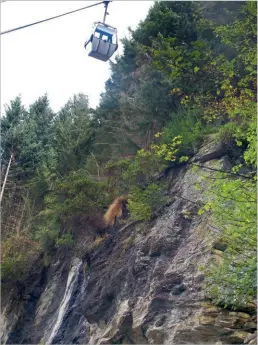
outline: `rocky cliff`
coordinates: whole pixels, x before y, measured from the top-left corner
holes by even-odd
[[[4,294],[2,301],[2,344],[26,344],[30,343],[57,344],[186,344],[230,344],[256,343],[256,317],[249,311],[227,311],[216,307],[207,299],[203,290],[204,274],[199,268],[210,260],[220,261],[223,248],[217,241],[218,233],[214,232],[209,215],[199,216],[197,212],[204,197],[202,193],[205,187],[199,172],[190,165],[169,169],[166,178],[169,184],[168,194],[170,201],[151,222],[124,224],[91,250],[91,256],[84,255],[87,251],[87,244],[93,241],[94,227],[82,218],[74,223],[76,240],[80,245],[80,255],[59,255],[43,267],[40,261],[34,268],[29,279],[24,286]],[[217,166],[227,170],[231,165],[231,159],[226,148],[210,140],[192,157],[192,162],[201,162],[203,173],[210,175],[213,171],[205,168]],[[197,191],[194,186],[197,182],[201,184],[201,190]]]

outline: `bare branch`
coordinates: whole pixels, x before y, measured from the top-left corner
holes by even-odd
[[[99,182],[100,180],[100,168],[95,156],[91,151],[89,151],[95,162],[97,169],[98,177]]]

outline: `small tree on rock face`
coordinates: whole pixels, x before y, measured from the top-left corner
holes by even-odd
[[[40,253],[39,244],[36,242],[32,241],[25,236],[13,236],[6,240],[2,247],[1,256],[1,278],[3,282],[8,283],[14,283],[18,281],[24,281],[28,276],[32,268]]]

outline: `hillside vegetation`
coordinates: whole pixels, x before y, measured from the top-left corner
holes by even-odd
[[[3,169],[7,167],[11,152],[15,154],[2,204],[2,252],[1,267],[3,288],[26,279],[35,261],[39,259],[43,262],[56,253],[63,250],[76,252],[75,229],[70,226],[73,217],[84,215],[98,218],[104,213],[109,203],[119,194],[128,194],[130,217],[134,220],[147,221],[156,216],[163,205],[167,203],[165,181],[157,178],[166,168],[190,163],[189,159],[207,136],[211,135],[228,147],[228,153],[234,162],[234,167],[226,173],[218,169],[216,179],[209,182],[205,197],[207,201],[199,211],[200,215],[206,211],[212,214],[215,228],[221,233],[221,240],[226,246],[222,263],[214,267],[204,267],[207,293],[215,303],[225,307],[242,308],[253,302],[256,294],[256,160],[257,24],[257,13],[256,2],[216,2],[156,2],[136,30],[130,30],[130,36],[122,40],[124,51],[111,65],[111,74],[97,110],[90,109],[87,95],[74,95],[56,114],[51,110],[47,95],[42,96],[27,109],[23,106],[21,98],[17,97],[6,108],[4,116],[1,121],[2,141],[1,152]],[[11,227],[11,216],[18,217]],[[18,198],[17,205],[17,213],[14,205],[14,198]]]

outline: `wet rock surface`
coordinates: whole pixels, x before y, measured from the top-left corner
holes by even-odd
[[[226,155],[228,151],[228,147],[220,141],[217,140],[216,135],[209,135],[206,139],[196,155],[191,159],[191,162],[206,162],[214,159],[218,159]]]
[[[51,343],[98,344],[203,344],[208,343],[235,344],[252,343],[255,338],[256,322],[249,313],[225,311],[214,306],[207,300],[202,287],[204,279],[200,266],[205,264],[213,254],[218,259],[225,248],[223,243],[218,242],[218,235],[209,228],[210,219],[207,215],[201,216],[197,215],[198,208],[203,199],[202,192],[205,188],[198,172],[190,166],[184,166],[174,174],[173,170],[168,174],[171,202],[169,206],[165,207],[160,216],[148,223],[139,223],[126,227],[111,233],[100,246],[91,253],[90,266],[77,258],[75,262],[78,267],[69,299],[63,309],[62,319]],[[31,291],[34,301],[28,313],[29,319],[20,317],[19,322],[13,322],[14,314],[18,312],[20,306],[26,306],[27,301],[16,304],[10,301],[6,304],[3,337],[5,343],[47,343],[49,335],[52,331],[62,310],[61,306],[69,287],[69,275],[71,260],[54,263],[36,279]],[[223,165],[229,158],[222,157],[225,152],[220,148],[209,147],[198,153],[195,158],[206,166]],[[201,188],[198,192],[194,187],[194,183],[200,183]],[[44,274],[43,284],[38,283]],[[186,211],[190,216],[185,218]]]

